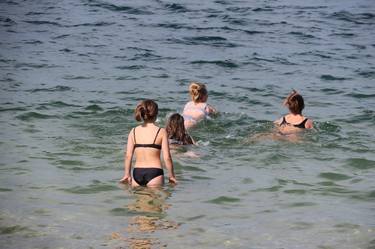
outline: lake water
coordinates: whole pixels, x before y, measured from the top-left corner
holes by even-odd
[[[132,1],[100,0],[30,1],[2,0],[0,4],[0,72],[1,91],[0,124],[0,248],[177,248],[332,249],[375,249],[375,112],[375,2],[370,0],[353,0],[331,1],[324,0],[210,1]],[[192,79],[206,83],[209,91],[209,102],[221,112],[219,116],[202,123],[190,133],[200,145],[192,149],[200,158],[187,158],[182,151],[173,154],[179,184],[175,187],[166,185],[162,190],[130,189],[116,182],[123,176],[123,150],[129,130],[137,124],[133,117],[133,110],[139,99],[150,98],[157,100],[160,109],[159,122],[163,127],[167,115],[180,110],[189,99],[187,88]],[[288,111],[280,104],[293,87],[305,97],[305,115],[314,119],[316,130],[301,135],[297,141],[276,140],[258,135],[272,132],[272,122]]]

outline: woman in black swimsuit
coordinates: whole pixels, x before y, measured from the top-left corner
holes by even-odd
[[[158,106],[153,100],[146,100],[138,104],[135,110],[135,119],[138,121],[143,121],[143,124],[132,129],[129,134],[125,159],[125,172],[124,177],[119,181],[121,182],[130,184],[134,187],[139,186],[146,186],[150,187],[163,185],[164,181],[164,174],[160,157],[162,152],[163,154],[164,162],[169,174],[169,182],[173,183],[177,183],[174,173],[174,168],[170,153],[167,133],[166,130],[155,125],[158,112]],[[133,178],[131,175],[131,163],[134,153],[136,158],[136,159],[133,171]]]
[[[275,124],[279,127],[279,131],[283,134],[294,133],[302,130],[303,129],[313,129],[313,121],[307,118],[302,115],[302,111],[304,108],[304,99],[297,91],[293,90],[284,101],[284,105],[288,108],[290,113],[275,121]]]

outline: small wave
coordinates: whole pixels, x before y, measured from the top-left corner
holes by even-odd
[[[54,68],[59,67],[55,65],[45,64],[29,63],[17,63],[15,66],[15,68],[32,68],[36,69],[45,68]]]
[[[192,61],[191,64],[213,64],[221,67],[230,68],[238,68],[239,66],[239,65],[229,60],[216,60],[210,61],[202,60],[198,60],[196,61]]]
[[[175,43],[179,43],[187,45],[208,45],[218,47],[238,47],[238,45],[234,43],[228,42],[226,38],[219,36],[197,36],[195,37],[186,37],[182,40],[176,39],[167,39],[167,41]]]
[[[235,18],[231,17],[227,15],[226,14],[223,18],[225,23],[226,22],[227,22],[233,25],[236,25],[245,26],[249,24],[249,21],[245,19]]]
[[[323,74],[325,75],[321,75],[320,77],[322,80],[331,81],[341,81],[350,79],[351,78],[339,77],[327,74]]]
[[[184,29],[194,29],[191,27],[187,26],[183,24],[177,23],[160,23],[155,25],[157,27],[173,29],[179,29],[177,30]]]
[[[70,25],[64,26],[67,27],[97,27],[110,26],[117,23],[113,22],[96,22],[94,23],[84,23],[80,24]]]
[[[103,192],[118,190],[118,188],[112,185],[103,183],[99,181],[93,181],[93,183],[89,185],[85,186],[78,186],[70,188],[65,188],[59,190],[69,193],[76,194],[94,194],[98,193]]]
[[[7,188],[0,188],[0,192],[10,192],[14,190]]]
[[[195,41],[209,41],[207,42],[214,41],[226,41],[227,39],[220,36],[196,36],[198,37],[193,37],[187,38],[188,40]]]
[[[97,112],[95,111],[102,111],[103,109],[103,108],[96,104],[92,104],[94,105],[90,105],[86,107],[85,106],[85,110]]]
[[[351,179],[353,177],[351,177],[347,175],[338,173],[330,172],[323,172],[325,173],[321,173],[320,172],[319,177],[327,179],[334,181],[339,181]]]
[[[374,24],[375,14],[371,13],[362,13],[354,14],[347,11],[341,11],[339,12],[334,12],[334,13],[330,15],[330,17],[339,20],[341,20],[354,23],[357,24]]]
[[[328,95],[336,95],[344,93],[344,91],[338,89],[328,88],[322,88],[320,91]]]
[[[68,34],[62,34],[64,35],[59,35],[52,38],[53,40],[57,39],[61,39],[71,36]]]
[[[214,1],[215,3],[223,5],[230,5],[231,3],[231,2],[223,0],[218,0]]]
[[[3,226],[3,224],[0,228],[0,234],[4,236],[4,235],[9,236],[15,234],[19,234],[17,235],[27,232],[24,236],[29,236],[35,232],[35,231],[30,229],[30,228],[23,226],[18,225],[10,226]]]
[[[45,21],[23,21],[30,24],[39,25],[48,25],[60,27],[63,27],[63,25],[61,25],[61,24],[57,22]]]
[[[175,3],[171,3],[173,4],[165,4],[165,7],[166,9],[175,13],[182,13],[189,12],[190,10],[186,8],[186,7],[181,4]]]
[[[28,90],[25,91],[33,93],[38,92],[55,92],[68,91],[72,91],[72,88],[67,86],[65,86],[57,85],[57,86],[49,88],[40,88]]]
[[[212,200],[207,201],[208,203],[219,204],[226,204],[237,203],[241,201],[241,199],[239,198],[225,196],[221,196],[214,199],[210,199]]]
[[[291,208],[298,207],[303,207],[314,206],[318,204],[311,202],[296,202],[286,205]]]
[[[139,53],[135,55],[130,59],[128,60],[131,61],[144,60],[151,61],[155,61],[163,59],[167,59],[166,58],[155,54],[151,52],[147,51],[148,52],[140,53]]]
[[[73,50],[66,48],[62,49],[59,50],[59,51],[68,53],[73,52]]]
[[[17,24],[16,22],[11,19],[7,17],[0,17],[0,23],[2,24],[1,26],[5,27],[9,27],[14,25]]]
[[[27,109],[28,108],[22,107],[10,107],[8,108],[0,107],[0,112],[15,111],[26,111]]]
[[[253,9],[250,7],[229,7],[225,9],[228,11],[229,11],[237,13],[246,13],[250,11],[251,10]]]
[[[29,121],[35,119],[49,119],[58,117],[54,115],[49,115],[36,112],[32,112],[27,112],[23,114],[16,116],[16,118],[21,120],[24,121]]]
[[[365,77],[363,78],[375,79],[375,71],[365,70],[356,70],[357,74],[360,76]]]
[[[130,66],[119,66],[115,67],[116,69],[127,70],[136,70],[143,69],[146,67],[143,65],[132,65]]]
[[[151,76],[153,78],[161,79],[165,79],[170,77],[168,74],[164,73],[160,74]]]
[[[29,12],[24,15],[29,16],[35,16],[44,15],[47,13],[43,12]]]
[[[274,62],[275,62],[275,60],[263,58],[261,57],[255,56],[250,59],[252,60],[259,61]]]
[[[241,89],[251,92],[264,92],[264,89],[262,89],[254,87],[248,87],[240,86],[236,88]]]
[[[346,163],[347,163],[348,166],[359,169],[371,169],[375,168],[375,161],[363,158],[350,158],[352,159],[348,159]]]
[[[199,167],[191,166],[184,166],[183,169],[187,171],[200,172],[206,172],[206,171]]]
[[[78,76],[70,75],[66,75],[62,77],[63,79],[68,80],[81,80],[90,79],[93,77],[85,76]]]
[[[341,129],[341,127],[331,122],[321,122],[316,124],[318,129],[325,132],[330,133],[336,133],[340,131]]]
[[[375,94],[370,94],[372,93],[367,94],[361,93],[350,93],[345,95],[347,96],[360,99],[373,98],[375,97]]]
[[[249,30],[239,30],[242,31],[247,34],[252,35],[258,34],[262,34],[267,33],[263,31]]]
[[[129,75],[125,76],[118,76],[114,78],[114,79],[118,81],[129,80],[138,80],[139,78],[131,76],[127,76]]]
[[[307,193],[307,190],[301,189],[290,189],[288,190],[284,190],[284,193],[291,194],[293,194],[302,195]]]
[[[43,42],[38,40],[27,40],[22,42],[25,44],[33,44],[31,45],[43,44]]]
[[[41,105],[45,106],[49,107],[48,106],[60,108],[69,107],[80,107],[79,105],[75,105],[66,103],[62,101],[53,101],[49,102]]]
[[[263,8],[256,8],[252,9],[252,11],[257,12],[262,12],[267,11],[268,12],[273,11],[273,8],[269,7],[265,7]]]
[[[329,36],[337,36],[345,38],[351,38],[355,36],[357,36],[353,33],[334,33]]]
[[[144,10],[143,9],[135,8],[127,6],[121,5],[117,5],[108,3],[100,2],[102,1],[89,0],[87,5],[94,7],[97,7],[105,9],[116,12],[121,12],[129,14],[138,15],[149,15],[153,14],[153,12]]]
[[[293,35],[306,39],[309,39],[316,38],[316,37],[310,34],[308,34],[301,32],[294,31],[287,33]]]

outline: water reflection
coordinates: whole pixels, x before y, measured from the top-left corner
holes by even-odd
[[[171,192],[162,188],[149,188],[139,187],[134,189],[127,188],[126,192],[135,197],[135,201],[127,205],[128,212],[138,214],[129,220],[128,227],[121,233],[116,233],[112,234],[112,239],[120,239],[126,242],[128,246],[127,248],[136,249],[147,249],[157,247],[166,247],[167,245],[162,243],[154,234],[157,231],[175,229],[179,228],[177,222],[166,220],[166,210],[171,206],[165,201],[171,196]]]

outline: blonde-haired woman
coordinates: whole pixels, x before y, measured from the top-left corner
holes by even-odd
[[[152,100],[144,100],[138,104],[135,110],[135,119],[138,121],[142,121],[144,123],[136,127],[131,130],[128,136],[128,140],[124,165],[125,169],[124,177],[119,181],[121,182],[130,184],[134,187],[141,186],[153,187],[163,185],[164,181],[164,173],[160,157],[162,152],[165,165],[169,174],[169,182],[176,183],[176,179],[174,173],[174,169],[169,147],[168,136],[166,130],[155,125],[158,112],[158,105]],[[136,157],[133,173],[133,178],[131,175],[131,166],[132,160],[134,153]]]
[[[204,119],[211,114],[214,114],[218,111],[207,103],[208,95],[206,85],[198,82],[192,82],[189,87],[189,92],[191,99],[185,106],[183,112],[183,116],[185,120],[184,124],[186,129],[188,129],[196,125],[199,121]]]

